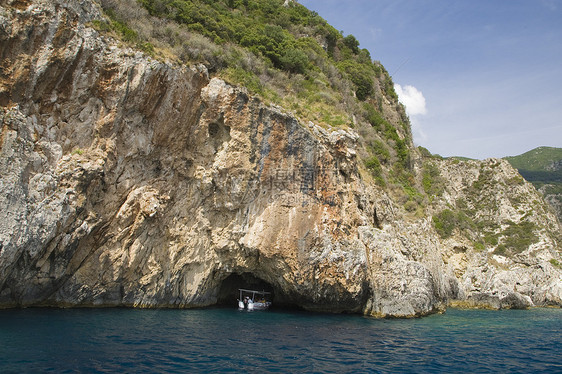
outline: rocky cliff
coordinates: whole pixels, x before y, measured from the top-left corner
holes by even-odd
[[[103,15],[96,4],[85,0],[2,1],[0,11],[0,102],[1,108],[0,211],[0,307],[41,305],[78,306],[197,307],[231,302],[240,286],[264,287],[273,291],[275,304],[299,306],[308,310],[361,313],[379,316],[415,316],[436,312],[452,302],[499,308],[562,304],[559,224],[537,192],[504,161],[462,162],[431,160],[443,187],[421,214],[410,214],[388,189],[380,186],[367,173],[360,158],[362,139],[353,129],[326,129],[313,123],[302,123],[279,107],[265,105],[246,91],[210,76],[204,65],[182,66],[153,59],[101,35],[87,25]],[[474,226],[455,225],[445,236],[437,230],[443,211],[467,211]],[[509,245],[510,227],[524,224],[533,234],[523,249]],[[421,180],[424,161],[409,142],[413,157],[413,171]],[[483,241],[485,234],[496,239]]]
[[[505,159],[509,161],[512,166],[518,170],[521,175],[535,186],[554,210],[558,220],[562,222],[562,149],[551,147],[539,147],[518,156],[506,157]]]

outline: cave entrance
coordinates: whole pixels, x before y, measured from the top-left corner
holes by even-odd
[[[270,299],[272,302],[272,308],[278,309],[297,310],[303,310],[298,302],[298,298],[290,297],[284,293],[282,289],[274,287],[273,285],[249,272],[242,273],[233,273],[228,276],[220,283],[216,306],[233,307],[238,307],[237,299],[239,298],[239,289],[248,289],[252,290],[270,292]]]
[[[223,280],[220,286],[217,301],[217,305],[224,306],[237,306],[237,300],[239,297],[239,288],[248,289],[260,291],[271,292],[271,301],[275,302],[275,290],[273,286],[267,282],[255,276],[251,273],[233,273]]]

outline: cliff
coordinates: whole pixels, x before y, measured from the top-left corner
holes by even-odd
[[[562,222],[562,149],[550,147],[539,147],[520,155],[505,158],[512,166],[518,170],[521,175],[535,186],[554,210],[558,220]]]
[[[103,18],[100,8],[90,1],[1,1],[0,24],[1,185],[0,204],[0,307],[43,305],[68,306],[199,307],[231,302],[239,286],[270,288],[274,293],[275,303],[315,310],[401,317],[429,314],[453,302],[499,308],[562,304],[560,226],[539,195],[506,161],[494,160],[463,162],[424,160],[406,137],[400,133],[412,155],[411,172],[420,184],[426,170],[439,190],[428,190],[422,198],[430,202],[413,212],[390,187],[378,184],[363,164],[364,137],[351,128],[328,128],[300,120],[279,106],[265,104],[256,96],[211,75],[203,64],[184,66],[151,58],[89,27],[92,20]],[[531,232],[522,248],[508,240],[520,226]],[[401,110],[383,102],[389,119],[401,120]],[[452,226],[446,222],[447,211],[453,212]]]

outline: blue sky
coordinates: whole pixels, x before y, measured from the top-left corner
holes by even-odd
[[[373,59],[381,61],[391,75],[401,99],[405,104],[411,120],[415,143],[443,156],[458,155],[481,159],[517,155],[539,146],[562,147],[562,0],[298,0],[302,4],[315,11],[345,35],[352,34],[360,41],[360,47],[369,50]]]

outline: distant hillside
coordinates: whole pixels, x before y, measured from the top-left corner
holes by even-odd
[[[518,156],[508,157],[504,158],[514,167],[519,171],[521,175],[535,186],[544,196],[547,201],[553,206],[556,211],[558,217],[562,222],[562,148],[546,147],[539,147],[530,151]]]

